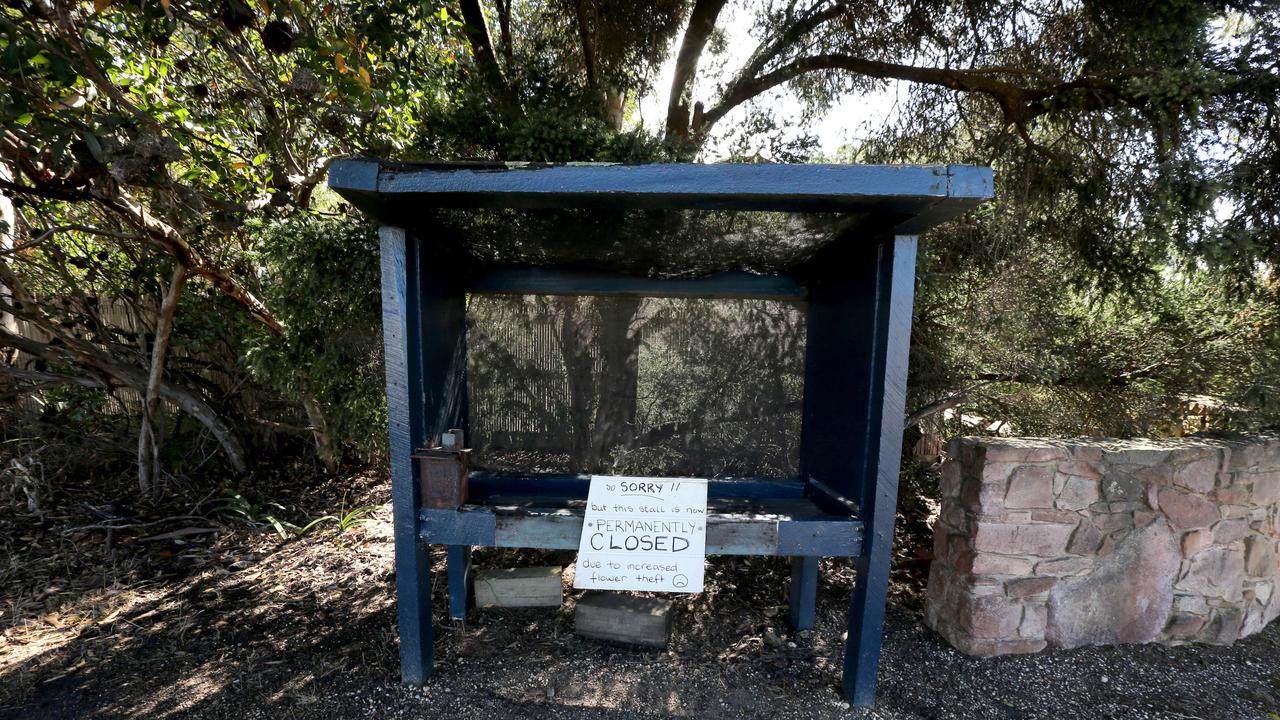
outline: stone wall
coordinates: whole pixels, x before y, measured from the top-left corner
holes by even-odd
[[[1091,644],[1158,642],[1226,644],[1258,631],[1280,613],[1280,438],[1253,438],[1138,441],[961,438],[953,441],[943,472],[940,515],[934,527],[935,547],[928,588],[927,623],[961,651],[977,655],[1036,652],[1048,646],[1067,648]]]

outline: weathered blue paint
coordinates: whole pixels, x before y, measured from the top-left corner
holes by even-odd
[[[992,197],[991,170],[964,166],[677,165],[603,166],[412,165],[359,160],[335,162],[330,171],[330,187],[382,222],[383,306],[402,675],[406,682],[422,683],[430,673],[432,647],[428,543],[449,545],[450,615],[464,617],[468,600],[467,573],[471,546],[577,548],[589,480],[586,476],[473,473],[472,504],[456,509],[421,509],[412,451],[448,427],[467,427],[465,292],[604,294],[677,297],[757,297],[808,301],[808,328],[800,478],[715,480],[709,485],[708,553],[783,555],[792,557],[791,622],[800,628],[812,625],[819,556],[853,556],[858,575],[850,603],[843,686],[855,705],[872,705],[886,600],[900,457],[916,244],[914,234]],[[806,261],[776,277],[734,272],[692,280],[655,280],[566,269],[485,267],[474,258],[435,255],[457,251],[424,208],[515,208],[700,209],[847,213],[849,222],[830,223],[831,240]]]
[[[855,559],[856,583],[850,602],[848,638],[846,646],[842,684],[848,698],[855,706],[870,707],[874,704],[890,568],[903,431],[917,241],[916,236],[898,236],[882,245],[877,265],[874,344],[872,352],[874,381],[868,418],[872,445],[863,463],[864,473],[858,499],[866,526],[864,554]]]
[[[585,499],[589,490],[590,475],[521,473],[501,473],[482,471],[473,471],[469,478],[470,497],[481,499],[493,496],[541,496]],[[708,498],[802,498],[805,493],[804,483],[797,479],[747,478],[711,479],[708,484]]]
[[[778,548],[776,554],[784,555],[835,556],[858,556],[862,543],[862,525],[843,521],[826,521],[818,522],[800,522],[778,523]]]
[[[531,268],[500,268],[482,272],[468,282],[468,289],[473,293],[493,294],[611,295],[616,296],[679,298],[712,298],[723,299],[746,298],[795,301],[805,299],[808,291],[792,277],[762,275],[744,272],[726,272],[699,278],[671,279],[635,277],[613,273]]]
[[[419,203],[426,197],[434,207],[576,208],[665,208],[826,212],[868,211],[912,216],[928,210],[938,222],[946,209],[956,215],[990,197],[991,173],[989,168],[958,165],[925,166],[782,164],[516,165],[414,164],[355,159],[335,162],[330,170],[329,185],[345,197],[374,214],[398,211],[387,203]],[[412,206],[407,204],[401,211],[412,214]]]
[[[402,680],[407,683],[422,684],[431,673],[433,652],[428,549],[418,542],[418,491],[417,470],[409,455],[423,438],[424,420],[420,406],[410,400],[422,394],[420,357],[418,269],[416,244],[401,229],[383,226],[380,230],[385,371],[392,489],[398,614]]]
[[[863,522],[855,518],[828,515],[803,499],[759,501],[751,512],[735,512],[732,507],[717,508],[712,502],[708,515],[706,541],[707,553],[713,555],[763,555],[858,556],[862,551]],[[521,548],[576,549],[582,532],[583,504],[564,498],[543,497],[494,499],[492,505],[469,505],[459,510],[425,508],[421,511],[420,541],[431,544]]]
[[[793,556],[790,560],[791,573],[789,595],[789,622],[793,630],[812,629],[815,620],[819,557]]]
[[[431,508],[423,508],[420,514],[421,523],[420,532],[423,541],[435,544],[453,545],[495,546],[495,515],[486,509],[472,509],[458,510]]]
[[[450,618],[454,620],[465,620],[469,606],[471,595],[471,547],[466,545],[449,545],[447,552],[447,571],[448,577],[449,611]]]

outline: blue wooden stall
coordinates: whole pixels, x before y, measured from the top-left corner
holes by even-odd
[[[410,164],[361,159],[335,162],[328,183],[347,200],[381,223],[382,293],[402,678],[407,683],[423,684],[431,673],[433,647],[428,545],[447,545],[451,617],[465,616],[472,546],[577,549],[588,477],[566,474],[472,472],[469,503],[457,509],[423,508],[413,452],[448,429],[468,425],[466,302],[470,294],[618,295],[685,298],[764,298],[803,301],[808,310],[798,477],[711,480],[706,545],[708,554],[785,556],[791,558],[791,622],[800,629],[812,625],[820,556],[854,557],[857,579],[851,600],[842,686],[854,705],[872,706],[883,629],[900,459],[918,234],[992,197],[992,173],[984,167],[730,164],[594,165]],[[516,213],[554,210],[770,212],[817,218],[827,236],[815,251],[796,264],[767,274],[729,267],[700,277],[657,277],[582,263],[492,264],[465,249],[456,218],[496,209]],[[521,237],[518,242],[535,245],[549,238]],[[447,224],[437,210],[452,213]]]

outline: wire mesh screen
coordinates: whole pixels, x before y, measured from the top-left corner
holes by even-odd
[[[793,477],[797,475],[804,365],[805,317],[802,304],[767,300],[711,300],[527,295],[523,296],[471,296],[468,306],[468,384],[474,464],[495,471],[560,472],[712,477]]]

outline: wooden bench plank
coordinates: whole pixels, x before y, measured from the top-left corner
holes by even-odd
[[[709,503],[706,546],[708,555],[858,556],[861,551],[863,525],[859,519],[825,514],[808,500],[719,499]],[[577,550],[583,522],[583,502],[575,498],[505,498],[502,505],[467,505],[458,510],[423,509],[419,540],[432,544],[460,544],[481,546]],[[557,504],[561,507],[538,507],[539,502],[544,505]]]

